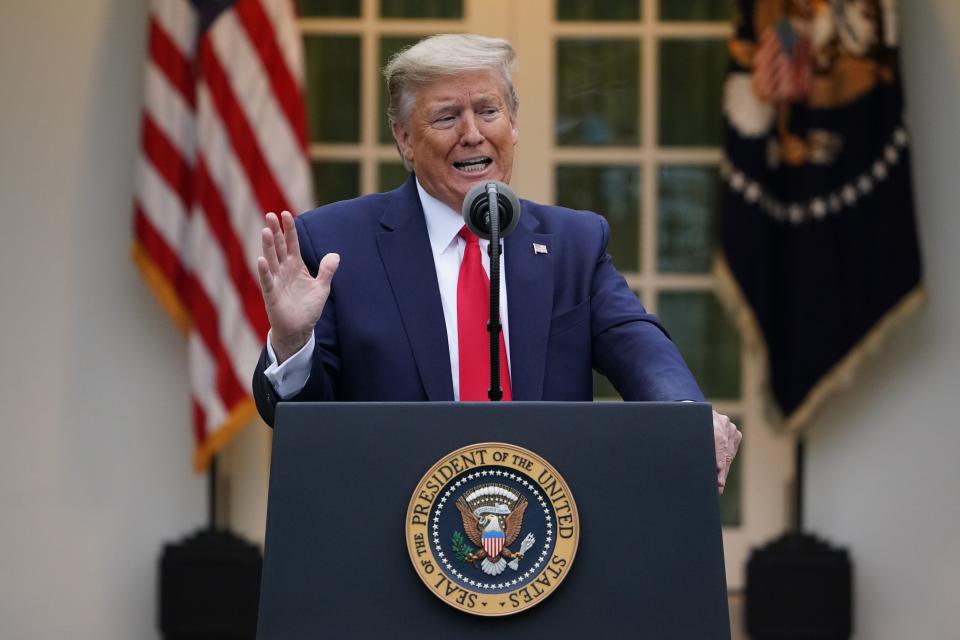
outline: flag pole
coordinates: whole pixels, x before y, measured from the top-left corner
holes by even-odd
[[[793,500],[794,520],[794,531],[799,534],[803,532],[804,525],[803,492],[805,454],[805,440],[803,435],[798,435],[795,444],[795,475]]]
[[[217,481],[218,456],[215,453],[211,458],[208,468],[208,529],[212,531],[216,530]]]

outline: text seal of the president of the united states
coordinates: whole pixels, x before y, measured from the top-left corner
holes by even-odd
[[[489,616],[509,615],[529,608],[549,597],[570,571],[579,541],[579,518],[571,491],[559,473],[537,454],[512,444],[490,442],[466,446],[443,457],[422,477],[414,492],[407,511],[406,542],[414,568],[428,589],[446,603],[468,613]]]

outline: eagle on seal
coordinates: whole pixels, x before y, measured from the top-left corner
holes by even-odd
[[[523,559],[523,553],[529,545],[516,552],[507,548],[516,541],[521,531],[524,513],[528,503],[525,497],[517,495],[505,487],[494,485],[488,485],[458,499],[456,505],[461,515],[464,529],[470,541],[481,549],[465,556],[464,561],[473,563],[481,561],[481,569],[489,575],[498,575],[506,569],[509,559],[511,568],[516,570],[517,560]]]

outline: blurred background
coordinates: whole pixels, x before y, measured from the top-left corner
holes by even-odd
[[[132,211],[147,45],[148,3],[125,0],[0,2],[0,208],[5,222],[0,263],[3,442],[0,446],[0,638],[157,638],[157,562],[161,546],[203,525],[207,519],[207,477],[194,470],[187,341],[145,285],[130,258]],[[735,420],[746,437],[721,504],[733,627],[740,632],[747,554],[790,527],[795,435],[768,425],[761,391],[762,361],[723,311],[711,259],[718,246],[723,81],[733,8],[723,0],[300,0],[298,27],[303,44],[310,159],[315,201],[323,203],[396,187],[405,177],[386,124],[381,68],[392,53],[430,33],[465,31],[508,38],[519,53],[520,139],[513,185],[524,198],[602,212],[612,224],[610,253],[645,306],[661,316],[712,403]],[[960,316],[959,181],[955,175],[960,144],[960,5],[954,0],[916,0],[899,7],[902,70],[912,151],[915,199],[928,301],[806,425],[805,527],[849,549],[854,563],[854,611],[856,638],[960,638],[960,499],[960,427],[956,415],[960,346],[954,320]],[[263,543],[271,433],[257,418],[240,430],[219,455],[218,520],[252,541]],[[616,393],[598,377],[596,398],[615,399]]]

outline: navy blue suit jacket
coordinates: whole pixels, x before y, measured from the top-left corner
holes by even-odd
[[[329,298],[315,330],[316,344],[309,382],[292,401],[450,401],[454,399],[446,331],[436,273],[424,217],[413,175],[399,189],[323,206],[295,218],[303,257],[308,269],[315,274],[321,257],[331,251],[342,255]],[[655,317],[647,313],[614,267],[606,250],[610,227],[600,215],[522,201],[519,226],[503,243],[508,298],[512,395],[516,401],[591,401],[593,368],[607,376],[625,400],[703,400],[703,396],[683,360]],[[268,362],[265,348],[252,380],[258,411],[268,424],[272,424],[277,395],[263,373]],[[533,243],[545,245],[549,253],[534,253]]]

